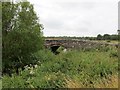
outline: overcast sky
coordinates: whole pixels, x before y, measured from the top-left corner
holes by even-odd
[[[111,34],[117,34],[118,26],[118,1],[120,0],[27,0],[30,1],[33,5],[34,3],[34,7],[37,14],[40,19],[40,23],[44,25],[44,31],[43,29],[44,36],[97,36],[98,34],[102,34],[102,35],[106,33]]]

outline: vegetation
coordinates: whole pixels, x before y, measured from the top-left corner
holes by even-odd
[[[19,73],[18,69],[21,68],[22,68],[26,65],[30,64],[31,63],[36,63],[36,58],[34,55],[34,53],[41,49],[42,49],[43,45],[42,32],[41,33],[42,27],[41,23],[40,25],[39,22],[38,17],[37,17],[35,12],[34,11],[33,5],[32,5],[28,2],[20,2],[15,4],[11,2],[3,2],[2,5],[2,12],[3,10],[2,17],[2,21],[3,25],[2,30],[3,35],[2,42],[2,47],[3,45],[2,51],[3,49],[2,56],[3,54],[2,58],[3,64],[2,62],[3,73],[9,73],[10,76],[11,74],[11,73],[15,71],[15,72]]]
[[[77,50],[70,49],[64,50],[65,48],[61,46],[58,50],[59,54],[56,55],[49,50],[44,48],[43,44],[44,40],[42,34],[43,25],[39,24],[39,20],[35,12],[34,11],[33,5],[32,5],[28,2],[20,2],[15,4],[12,2],[3,2],[2,5],[2,24],[3,22],[2,31],[3,35],[2,42],[2,70],[3,74],[0,78],[0,84],[2,84],[3,88],[64,88],[73,88],[77,87],[82,88],[82,87],[86,88],[87,87],[92,88],[105,87],[109,88],[110,87],[117,87],[118,63],[118,55],[117,51],[118,47],[110,46],[106,46],[108,47],[102,46],[103,47],[98,46],[93,48],[85,48]],[[106,40],[111,39],[107,37],[110,35],[104,35],[104,39],[99,35],[97,40]],[[96,40],[96,37],[86,37],[83,39]],[[75,39],[73,38],[65,38],[68,39]],[[66,37],[61,37],[62,39]],[[2,77],[2,81],[1,83],[1,79]],[[99,38],[101,37],[102,39]],[[81,38],[76,38],[79,39]]]
[[[36,54],[39,59],[39,63],[36,68],[32,67],[33,66],[30,67],[26,66],[25,70],[21,71],[20,74],[20,75],[13,74],[12,77],[8,77],[7,75],[3,76],[3,87],[6,88],[58,88],[69,87],[67,88],[76,87],[81,87],[79,88],[86,87],[92,87],[90,88],[99,87],[108,87],[106,88],[112,87],[116,87],[117,89],[117,84],[118,64],[118,60],[116,55],[115,54],[116,52],[117,54],[117,49],[109,47],[109,50],[107,51],[102,51],[103,49],[98,51],[97,49],[93,51],[94,50],[86,51],[82,51],[76,50],[64,52],[62,52],[58,55],[54,55],[53,53],[48,50],[42,50],[36,53]],[[69,83],[73,83],[72,85]],[[115,78],[110,78],[113,77]]]
[[[105,34],[103,35],[99,34],[95,37],[88,37],[90,36],[82,37],[77,37],[73,36],[75,37],[66,36],[60,37],[62,36],[56,37],[46,37],[46,39],[64,39],[69,40],[73,39],[84,40],[107,40],[112,41],[110,40],[114,41],[118,41],[119,38],[117,37],[120,35],[115,34],[109,35],[111,34]]]

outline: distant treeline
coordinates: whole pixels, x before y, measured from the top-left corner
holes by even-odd
[[[110,35],[108,34],[104,34],[103,36],[100,34],[98,34],[96,38],[98,40],[118,40],[118,35],[114,34]]]
[[[108,34],[104,34],[104,35],[99,34],[95,37],[88,37],[90,36],[84,37],[79,37],[73,36],[75,37],[66,36],[52,37],[44,37],[47,39],[68,39],[66,40],[71,39],[75,39],[88,40],[118,40],[118,35],[116,34],[111,34],[113,35]]]

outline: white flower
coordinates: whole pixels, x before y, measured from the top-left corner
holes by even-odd
[[[34,73],[31,69],[30,74],[31,75],[35,74]]]
[[[67,50],[68,49],[64,49],[63,52],[66,52]]]
[[[48,80],[50,80],[50,77],[48,77]]]
[[[35,68],[39,67],[37,66],[39,65],[34,65]]]
[[[28,67],[27,66],[27,70],[30,70],[32,68]]]

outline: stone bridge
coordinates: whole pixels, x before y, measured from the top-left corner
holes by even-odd
[[[81,49],[86,48],[95,48],[100,46],[105,47],[103,46],[114,45],[118,45],[116,44],[111,44],[107,42],[92,41],[89,40],[45,40],[45,47],[48,48],[49,48],[54,52],[61,46],[67,49],[73,49],[71,48],[76,49],[80,49],[83,48]]]

